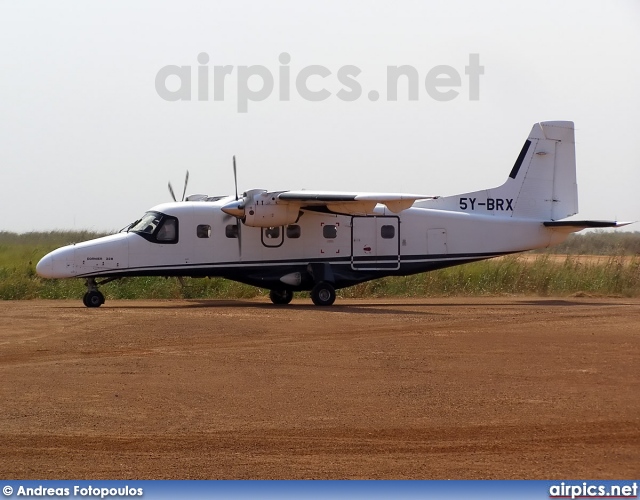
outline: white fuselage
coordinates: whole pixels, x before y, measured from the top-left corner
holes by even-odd
[[[405,274],[547,246],[563,240],[567,234],[544,227],[539,221],[414,207],[395,214],[381,205],[376,206],[375,214],[364,217],[330,214],[304,210],[296,224],[271,228],[241,226],[240,243],[237,237],[237,221],[220,209],[233,198],[223,198],[214,202],[199,201],[170,203],[156,206],[151,211],[177,218],[177,241],[168,243],[146,238],[135,232],[124,232],[61,248],[47,255],[38,265],[38,273],[47,278],[98,277],[128,275],[226,276],[231,268],[235,274],[251,268],[267,269],[306,265],[311,262],[326,262],[352,270],[356,282],[359,274]]]

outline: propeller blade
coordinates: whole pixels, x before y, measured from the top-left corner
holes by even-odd
[[[240,219],[237,219],[237,230],[239,254],[240,261],[242,258],[242,243],[241,230],[242,224]]]
[[[177,201],[171,184],[169,181],[168,186],[168,188],[172,198],[173,198],[174,202]]]
[[[184,201],[186,193],[187,186],[189,178],[189,172],[187,169],[185,179],[183,193],[181,202],[182,201]]]
[[[233,170],[234,174],[235,194],[235,200],[238,201],[238,192],[237,175],[236,162],[236,158],[234,154],[233,159]]]

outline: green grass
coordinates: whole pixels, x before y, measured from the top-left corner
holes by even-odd
[[[16,299],[81,297],[84,292],[84,284],[79,280],[45,280],[38,277],[35,271],[35,267],[40,258],[49,252],[61,246],[102,236],[96,232],[82,231],[78,232],[66,231],[39,232],[20,234],[0,231],[0,299],[9,300]]]
[[[622,231],[612,232],[600,230],[581,234],[570,234],[566,240],[562,243],[546,249],[536,251],[536,253],[568,254],[575,255],[640,255],[640,232],[628,232]]]
[[[597,254],[594,248],[614,253],[600,262],[585,262],[571,256],[558,261],[547,254],[540,254],[532,261],[521,259],[516,256],[473,263],[406,277],[388,277],[340,290],[337,295],[347,298],[383,297],[388,296],[417,297],[497,295],[512,294],[516,295],[561,296],[580,294],[636,297],[640,296],[640,253],[633,254],[636,243],[640,241],[640,233],[628,233],[623,237],[615,233],[592,233],[574,238],[573,253]],[[29,233],[20,235],[0,231],[0,300],[31,299],[78,299],[85,293],[85,287],[82,280],[48,280],[37,277],[34,266],[43,255],[60,246],[101,236],[97,233],[56,231],[48,233]],[[218,278],[208,279],[184,279],[185,288],[174,278],[143,277],[119,280],[101,287],[107,299],[238,298],[249,298],[267,294],[264,290]],[[589,246],[595,241],[597,246]]]
[[[355,298],[366,297],[398,296],[413,297],[506,295],[565,296],[579,294],[636,297],[640,296],[640,258],[624,258],[612,256],[601,263],[583,263],[569,256],[562,262],[557,262],[545,255],[540,255],[531,263],[515,256],[478,262],[422,274],[404,277],[390,277],[358,285],[342,291],[342,296]]]

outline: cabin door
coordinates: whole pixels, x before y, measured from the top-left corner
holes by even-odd
[[[400,268],[400,226],[398,217],[376,216],[353,216],[352,221],[352,238],[351,267],[355,270],[396,270]]]

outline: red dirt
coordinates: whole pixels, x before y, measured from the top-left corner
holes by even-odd
[[[331,308],[317,308],[302,300],[280,308],[262,301],[110,301],[97,311],[83,307],[80,301],[0,302],[0,443],[0,477],[7,479],[297,478],[549,478],[638,478],[640,471],[640,299],[584,298],[549,299],[509,298],[340,300]]]

